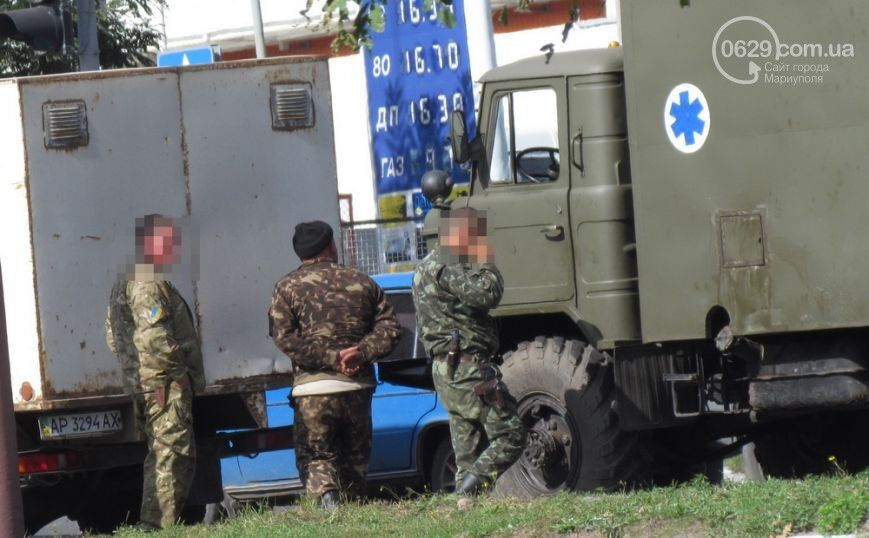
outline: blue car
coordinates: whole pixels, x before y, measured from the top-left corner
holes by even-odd
[[[440,404],[432,385],[430,372],[417,337],[414,308],[410,292],[412,273],[397,273],[374,276],[375,281],[386,291],[402,326],[402,339],[393,353],[376,364],[378,382],[372,403],[373,443],[369,469],[369,489],[377,491],[384,487],[401,494],[406,487],[426,488],[432,491],[450,491],[454,486],[455,466],[446,412]],[[229,512],[234,501],[280,497],[303,493],[293,448],[225,458],[221,462],[225,497],[224,508]],[[281,388],[266,392],[266,405],[269,428],[293,425],[293,409],[287,404],[291,389]]]

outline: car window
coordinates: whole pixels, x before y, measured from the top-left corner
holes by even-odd
[[[387,356],[382,359],[383,361],[404,359],[417,358],[419,352],[422,348],[417,342],[415,312],[412,297],[409,292],[397,292],[388,294],[388,299],[395,309],[398,320],[401,326],[401,338],[395,349]]]
[[[492,114],[493,137],[490,156],[490,180],[492,184],[537,183],[547,183],[558,179],[560,171],[560,157],[559,153],[556,92],[551,88],[538,88],[502,94],[494,100]]]

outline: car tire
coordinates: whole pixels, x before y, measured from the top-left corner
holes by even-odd
[[[517,462],[500,477],[495,488],[496,495],[523,497],[551,495],[564,490],[593,491],[598,489],[613,490],[648,482],[654,455],[648,433],[627,431],[621,429],[616,408],[616,392],[611,358],[581,341],[539,336],[533,342],[521,342],[516,350],[505,354],[502,370],[503,380],[519,405],[519,414],[529,433],[525,449]]]
[[[429,472],[431,488],[432,492],[439,493],[452,493],[455,489],[455,474],[456,470],[455,455],[449,435],[445,435],[439,442],[433,454],[431,466]]]
[[[224,520],[236,519],[238,516],[239,503],[232,497],[228,494],[224,492],[224,497],[221,503],[211,503],[206,506],[205,514],[203,519],[203,523],[208,524],[214,524]]]

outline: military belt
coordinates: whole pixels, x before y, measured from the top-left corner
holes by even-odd
[[[463,363],[468,362],[472,362],[477,361],[481,354],[462,353],[459,358],[459,362]],[[434,361],[446,361],[450,358],[447,353],[435,355],[433,358]]]

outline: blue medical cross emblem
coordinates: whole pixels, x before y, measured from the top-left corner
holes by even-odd
[[[698,97],[689,102],[689,93],[687,90],[679,93],[679,103],[671,103],[669,113],[676,121],[672,123],[671,128],[675,137],[684,136],[685,144],[690,146],[695,144],[695,133],[702,136],[705,126],[705,121],[699,117],[704,108]]]

